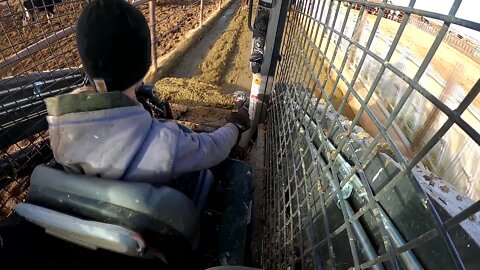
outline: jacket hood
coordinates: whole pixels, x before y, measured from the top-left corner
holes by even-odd
[[[110,179],[120,179],[140,148],[151,127],[152,119],[148,112],[137,102],[118,92],[110,93],[93,93],[69,94],[46,99],[48,115],[47,120],[49,124],[49,135],[55,160],[74,172]]]

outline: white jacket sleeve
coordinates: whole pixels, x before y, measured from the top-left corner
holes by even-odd
[[[186,133],[180,130],[177,143],[177,147],[172,170],[172,177],[175,178],[189,172],[197,171],[215,166],[227,158],[230,151],[235,144],[238,136],[238,130],[236,126],[230,123],[226,124],[226,125],[211,133]]]

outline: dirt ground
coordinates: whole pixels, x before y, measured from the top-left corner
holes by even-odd
[[[225,109],[209,107],[195,106],[188,106],[180,104],[172,103],[171,107],[175,121],[176,120],[181,124],[191,129],[196,132],[212,132],[219,128],[227,123],[227,118],[229,115],[230,111]]]
[[[463,72],[458,81],[458,84],[462,86],[468,93],[480,77],[480,64],[476,62],[465,54],[444,42],[442,42],[431,62],[432,67],[437,71],[442,78],[446,80],[448,79],[452,71],[458,63],[463,65]],[[402,46],[411,50],[417,58],[423,60],[427,54],[434,41],[435,37],[411,24],[408,24],[399,42]],[[395,36],[400,25],[399,23],[386,19],[382,18],[380,28],[384,33],[391,37]],[[371,26],[375,23],[376,16],[367,14],[367,19]],[[480,107],[480,99],[476,98],[475,102],[476,106]],[[358,11],[354,10],[354,14],[358,14]],[[406,74],[412,77],[413,77],[413,74]],[[421,37],[421,42],[419,41],[419,37]]]
[[[232,63],[231,59],[240,35],[241,30],[246,22],[246,15],[245,9],[239,9],[235,16],[223,34],[219,38],[209,52],[200,66],[201,74],[198,79],[209,83],[218,84],[223,80],[223,76],[228,68],[228,63]]]
[[[226,94],[221,88],[212,84],[202,81],[197,78],[164,78],[156,83],[155,85],[160,95],[161,99],[174,103],[181,104],[187,106],[193,106],[214,107],[218,108],[231,109],[233,105],[231,96]]]
[[[4,165],[5,163],[15,164],[5,172],[6,168],[2,166],[2,174],[0,174],[0,220],[8,216],[13,210],[15,204],[24,200],[27,194],[27,189],[29,182],[29,176],[31,172],[31,168],[32,164],[23,164],[29,157],[38,161],[38,157],[43,160],[48,157],[43,155],[46,149],[43,147],[48,137],[47,131],[32,136],[19,142],[0,152],[0,165]],[[3,173],[8,173],[8,176]],[[5,185],[8,181],[9,184]]]
[[[221,84],[223,89],[228,92],[233,92],[239,90],[245,91],[249,94],[252,80],[252,73],[249,67],[249,59],[251,51],[252,37],[252,33],[248,27],[247,20],[244,20],[240,32],[233,54],[234,56],[233,61],[227,64],[226,77],[225,75],[224,79]]]
[[[13,210],[14,205],[22,201],[26,198],[28,189],[29,181],[29,176],[25,176],[23,177],[17,178],[9,184],[0,190],[0,220],[10,215]]]
[[[31,138],[24,139],[14,144],[9,147],[4,151],[0,152],[0,160],[6,160],[8,159],[10,154],[14,153],[32,145],[35,145],[46,140],[48,137],[48,132],[44,131],[46,132],[41,132],[30,137]]]
[[[87,0],[67,0],[61,4],[55,6],[56,15],[49,24],[44,13],[39,14],[39,22],[22,27],[22,15],[20,7],[20,0],[16,1],[11,0],[8,5],[0,5],[0,51],[0,62],[16,52],[45,38],[69,26],[74,24],[81,10],[86,4]],[[157,56],[164,55],[173,49],[184,37],[187,32],[199,25],[199,3],[193,0],[157,1],[156,10]],[[74,35],[55,43],[25,59],[0,70],[0,76],[18,75],[22,73],[56,69],[79,66],[80,62],[78,57]],[[204,5],[204,18],[210,16],[218,7],[217,3],[213,0],[205,0]],[[138,7],[148,20],[148,4]]]
[[[173,103],[172,109],[177,116],[175,120],[194,123],[194,130],[205,125],[204,131],[212,131],[211,127],[219,127],[226,123],[225,119],[233,105],[231,93],[237,90],[249,91],[251,80],[248,58],[250,54],[251,34],[246,23],[247,8],[241,6],[228,26],[215,42],[198,67],[198,75],[190,78],[164,78],[156,83],[156,88],[162,98]],[[198,54],[196,57],[203,57]]]
[[[82,8],[86,5],[87,1],[69,1],[55,7],[57,16],[52,19],[50,25],[46,20],[45,13],[39,15],[37,23],[32,23],[25,26],[22,25],[22,14],[20,1],[10,1],[8,5],[4,5],[0,6],[0,61],[60,30],[75,23],[76,18]],[[14,63],[0,71],[0,76],[17,75],[23,73],[79,66],[80,64],[76,48],[74,36],[71,36],[53,44],[47,48],[35,53],[21,61]]]

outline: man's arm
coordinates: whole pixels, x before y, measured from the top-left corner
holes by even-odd
[[[175,178],[189,172],[197,171],[215,166],[227,158],[230,151],[235,144],[240,131],[238,129],[233,123],[229,123],[214,132],[210,133],[186,133],[180,131],[177,143],[177,147],[172,169],[172,177]]]

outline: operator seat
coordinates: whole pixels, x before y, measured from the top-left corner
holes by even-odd
[[[26,202],[17,204],[15,209],[18,214],[33,223],[45,228],[46,232],[62,239],[93,249],[100,248],[136,257],[159,257],[165,261],[184,255],[197,247],[199,239],[199,215],[203,208],[210,189],[213,184],[213,174],[207,170],[200,174],[193,198],[189,198],[183,193],[168,186],[156,187],[146,183],[136,183],[102,179],[83,175],[73,174],[44,165],[40,165],[35,168],[31,177],[30,188]]]

